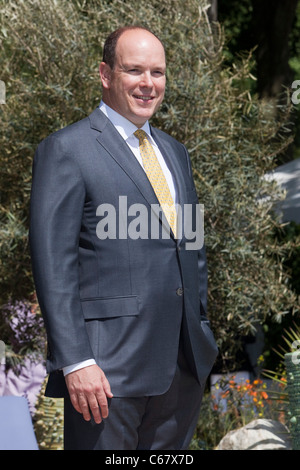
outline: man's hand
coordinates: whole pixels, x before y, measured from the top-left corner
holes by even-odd
[[[91,365],[78,370],[77,370],[66,375],[65,378],[71,401],[75,409],[80,413],[81,413],[86,421],[91,420],[91,413],[96,423],[101,423],[102,419],[108,417],[108,405],[107,398],[112,398],[112,395],[109,383],[102,369],[97,365]]]

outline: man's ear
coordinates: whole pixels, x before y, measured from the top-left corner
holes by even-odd
[[[99,68],[99,72],[103,88],[108,89],[110,88],[111,76],[112,71],[110,66],[106,63],[105,62],[101,62]]]

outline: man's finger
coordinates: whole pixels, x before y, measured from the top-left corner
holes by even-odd
[[[102,408],[100,413],[100,410],[99,403],[96,396],[95,396],[89,400],[89,408],[94,419],[95,423],[100,424],[102,421],[102,417],[107,417],[102,415]]]
[[[102,418],[107,418],[109,413],[108,408],[108,403],[106,395],[104,393],[99,393],[97,396],[97,400],[99,408],[100,406],[101,414]]]
[[[112,398],[113,396],[113,394],[112,394],[109,382],[105,375],[103,373],[102,383],[103,389],[105,393],[108,398]]]
[[[89,406],[86,396],[84,394],[80,394],[78,398],[79,409],[81,410],[80,412],[82,413],[83,417],[86,421],[90,421],[91,418]]]
[[[82,411],[79,404],[77,395],[76,393],[72,393],[71,395],[70,393],[70,399],[72,404],[76,411],[82,414]]]

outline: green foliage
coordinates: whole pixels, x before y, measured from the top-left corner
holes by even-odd
[[[300,4],[298,3],[296,7],[296,15],[294,23],[294,27],[290,38],[290,42],[291,54],[289,63],[291,67],[295,74],[295,78],[299,79],[300,73],[300,63],[299,59],[300,45]]]
[[[264,376],[272,380],[274,384],[279,384],[280,390],[273,391],[273,400],[277,400],[281,405],[286,404],[284,410],[285,420],[290,431],[293,445],[293,450],[299,450],[300,446],[299,410],[299,355],[300,333],[300,328],[299,324],[294,323],[289,328],[284,330],[283,340],[285,346],[279,345],[275,351],[280,359],[280,362],[276,369],[264,369]]]
[[[0,143],[1,153],[0,188],[1,197],[0,202],[0,250],[1,304],[11,298],[21,298],[33,291],[30,262],[27,239],[28,235],[28,207],[31,179],[31,166],[34,151],[39,141],[54,130],[82,117],[84,113],[81,104],[92,101],[88,95],[95,74],[88,77],[85,94],[81,93],[81,89],[87,57],[87,48],[81,39],[82,27],[85,23],[75,14],[73,6],[66,2],[57,8],[57,2],[18,1],[14,2],[0,1],[0,20],[1,28],[0,43],[2,71],[1,78],[6,84],[7,95],[6,100],[7,104],[0,107],[1,125]]]
[[[33,422],[36,439],[40,450],[63,450],[63,438],[64,416],[64,398],[56,398],[45,397],[46,380],[45,380],[36,401],[36,411],[33,418]]]
[[[269,110],[250,94],[252,56],[241,58],[228,67],[222,27],[209,25],[204,1],[155,0],[151,2],[111,0],[46,0],[42,2],[35,0],[0,0],[0,61],[3,66],[0,78],[6,83],[7,104],[0,107],[1,125],[0,146],[1,158],[0,181],[1,198],[0,203],[1,236],[0,247],[1,304],[9,298],[29,297],[33,291],[27,242],[28,214],[32,157],[38,142],[51,132],[83,117],[98,105],[101,95],[98,65],[101,60],[103,42],[108,33],[120,25],[138,23],[148,26],[165,42],[168,65],[168,83],[165,101],[152,122],[187,145],[191,155],[199,198],[205,207],[205,226],[209,271],[209,314],[221,351],[221,364],[234,364],[241,337],[255,330],[255,326],[269,315],[278,321],[289,311],[298,306],[298,300],[290,288],[283,264],[289,246],[275,241],[272,235],[278,224],[270,212],[273,202],[282,197],[276,185],[263,179],[263,175],[274,167],[275,158],[291,140],[288,130],[289,110],[282,106],[275,115],[273,108]]]
[[[224,376],[217,381],[212,392],[204,394],[199,420],[190,447],[193,450],[215,450],[223,437],[229,432],[242,427],[246,425],[255,419],[264,419],[283,420],[284,413],[287,413],[287,409],[283,405],[284,398],[282,397],[285,393],[282,389],[282,385],[274,387],[268,388],[265,382],[261,379],[256,379],[252,382],[249,380],[238,381],[235,376]]]
[[[291,272],[291,277],[290,281],[293,289],[299,296],[300,294],[300,224],[292,222],[281,228],[281,229],[277,234],[277,238],[280,242],[284,243],[288,242],[292,248],[285,258],[284,263],[287,269]]]

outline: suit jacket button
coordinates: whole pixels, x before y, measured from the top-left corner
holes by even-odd
[[[183,294],[183,289],[184,288],[180,287],[176,289],[176,293],[178,296],[182,296]]]

